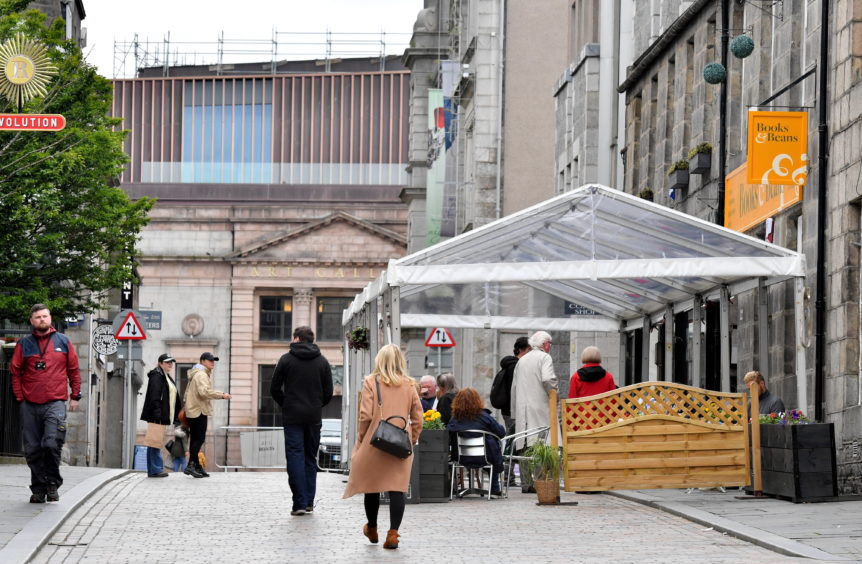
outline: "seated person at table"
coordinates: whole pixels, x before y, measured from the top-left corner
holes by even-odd
[[[489,432],[502,439],[505,435],[505,429],[492,416],[489,410],[485,409],[481,398],[475,389],[468,387],[459,391],[452,402],[452,416],[446,428],[453,434],[460,431],[480,430]],[[491,493],[492,497],[501,495],[499,476],[503,469],[503,457],[500,442],[490,437],[485,437],[487,459],[493,466]],[[461,457],[460,463],[467,465],[471,463],[470,457]],[[477,463],[481,464],[481,459]]]

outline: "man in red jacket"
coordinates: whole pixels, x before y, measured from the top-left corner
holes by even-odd
[[[25,457],[31,472],[31,503],[42,503],[46,501],[59,501],[58,489],[63,482],[59,469],[62,449],[66,433],[66,402],[71,387],[70,411],[75,411],[81,398],[79,364],[75,349],[66,336],[53,329],[50,311],[44,304],[36,304],[31,308],[30,319],[32,334],[22,339],[17,344],[11,362],[12,386],[15,397],[19,403]]]

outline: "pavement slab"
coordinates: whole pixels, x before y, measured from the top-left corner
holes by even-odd
[[[244,473],[213,473],[210,479],[195,479],[179,474],[155,481],[139,473],[129,473],[105,484],[76,509],[32,560],[37,563],[74,562],[148,563],[184,560],[192,554],[196,564],[260,561],[269,562],[405,562],[442,554],[446,562],[603,562],[630,563],[655,562],[803,562],[798,558],[784,556],[636,502],[607,495],[563,494],[563,501],[579,501],[577,506],[537,506],[535,496],[513,491],[510,498],[490,501],[473,497],[446,503],[408,505],[401,528],[401,546],[393,552],[367,542],[360,532],[365,520],[362,496],[341,500],[345,477],[335,474],[319,474],[318,499],[313,513],[302,517],[290,516],[290,491],[284,473],[248,472]],[[388,526],[388,506],[382,504],[379,525],[383,532]]]
[[[781,553],[828,560],[862,561],[862,501],[853,499],[847,501],[795,504],[791,502],[769,497],[755,499],[736,489],[722,490],[709,488],[688,490],[646,490],[611,492],[612,495],[639,502],[702,523],[707,523],[740,538],[768,547]]]

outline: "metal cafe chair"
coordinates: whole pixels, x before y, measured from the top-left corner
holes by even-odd
[[[487,468],[493,484],[493,464],[488,458],[486,446],[486,436],[500,442],[500,438],[493,434],[482,430],[469,430],[457,432],[457,444],[458,458],[450,462],[452,473],[450,492],[450,499],[455,497],[455,482],[458,469],[464,469],[468,476],[468,486],[456,494],[460,498],[473,493],[491,499],[490,484],[488,490],[474,485],[474,473],[480,473]]]
[[[506,436],[502,439],[503,453],[505,461],[506,461],[502,485],[504,497],[508,497],[509,482],[513,471],[514,462],[518,462],[520,466],[521,474],[526,471],[524,463],[529,457],[516,454],[516,447],[519,441],[535,436],[539,439],[546,440],[549,432],[549,426],[542,426],[529,429]]]

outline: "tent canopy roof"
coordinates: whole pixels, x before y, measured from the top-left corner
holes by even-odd
[[[667,306],[716,292],[720,286],[760,278],[774,282],[805,275],[804,255],[601,185],[591,183],[405,257],[391,260],[387,271],[365,289],[345,313],[345,324],[372,300],[383,293],[387,285],[399,288],[402,327],[467,327],[574,330],[619,330],[621,323],[664,311]]]

